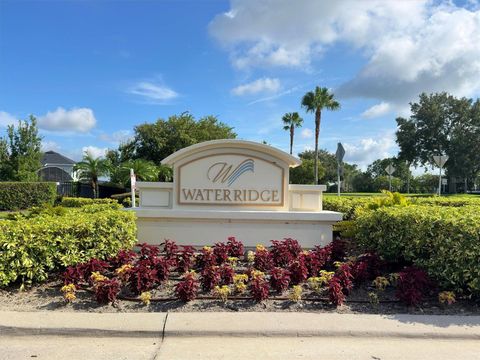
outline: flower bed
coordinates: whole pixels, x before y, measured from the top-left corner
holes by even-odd
[[[259,244],[254,251],[244,251],[242,243],[231,237],[227,242],[196,250],[189,246],[177,246],[173,241],[168,241],[160,247],[142,244],[138,252],[123,251],[105,261],[95,259],[67,268],[63,276],[64,286],[62,290],[66,302],[74,302],[79,292],[91,292],[93,298],[100,304],[115,303],[120,300],[133,300],[147,305],[151,302],[180,300],[184,302],[217,299],[221,301],[250,300],[261,302],[267,299],[288,301],[294,303],[301,301],[331,303],[338,306],[346,301],[354,288],[361,286],[369,290],[366,302],[381,303],[385,289],[395,290],[397,299],[409,305],[420,305],[426,296],[438,295],[436,287],[423,270],[398,264],[387,264],[374,254],[365,254],[355,257],[345,257],[346,243],[338,239],[326,247],[304,251],[295,239],[273,240],[270,249]],[[454,293],[447,293],[441,298],[455,301]]]

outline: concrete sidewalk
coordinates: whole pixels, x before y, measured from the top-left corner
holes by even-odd
[[[423,360],[427,359],[444,360],[458,359],[480,360],[480,316],[365,315],[325,313],[216,313],[212,312],[196,313],[92,313],[68,312],[16,312],[0,311],[0,360],[16,360],[32,358],[51,360],[94,360],[140,360],[144,359],[193,360],[258,360],[290,360],[294,359],[329,360]]]
[[[20,312],[0,311],[0,335],[7,336],[53,335],[97,337],[158,337],[162,338],[177,337],[348,337],[447,339],[480,340],[480,316],[441,316],[419,315],[378,315],[292,312],[292,313],[279,312],[263,313],[246,312],[238,313],[221,312],[161,313],[92,313],[70,312]]]

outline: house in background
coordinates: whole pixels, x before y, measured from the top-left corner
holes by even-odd
[[[57,182],[59,183],[78,180],[74,171],[74,166],[76,162],[56,152],[52,151],[46,151],[42,156],[41,162],[42,168],[38,171],[41,181],[48,181]]]

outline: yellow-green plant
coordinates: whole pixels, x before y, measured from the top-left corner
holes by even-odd
[[[151,300],[152,296],[150,291],[145,291],[140,294],[140,298],[143,304],[147,306],[150,305]]]
[[[235,274],[233,278],[233,280],[235,292],[240,294],[245,292],[247,286],[246,284],[248,280],[248,275],[244,274]]]
[[[294,285],[289,295],[289,300],[293,301],[294,302],[299,302],[302,298],[302,294],[303,290],[301,285]]]
[[[63,297],[65,301],[65,302],[69,303],[73,302],[76,298],[76,286],[73,284],[65,284],[61,289],[62,294],[63,292]]]
[[[216,285],[214,289],[214,295],[220,299],[224,302],[226,302],[228,298],[228,297],[231,293],[230,287],[226,285],[220,286]]]
[[[446,304],[450,305],[456,302],[456,298],[454,292],[450,291],[443,291],[439,293],[438,298],[440,303],[442,304]]]
[[[373,281],[373,284],[376,288],[379,291],[383,291],[390,284],[389,280],[385,277],[381,276],[377,276]]]

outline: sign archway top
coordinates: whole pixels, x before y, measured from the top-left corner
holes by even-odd
[[[252,151],[266,154],[285,163],[290,167],[296,167],[301,164],[301,160],[285,152],[271,146],[255,142],[242,140],[230,139],[223,139],[221,140],[213,140],[195,144],[180,150],[172,154],[161,161],[162,164],[172,166],[185,159],[200,153],[213,150],[220,150],[224,152],[230,149],[235,151],[244,150],[250,150]]]

